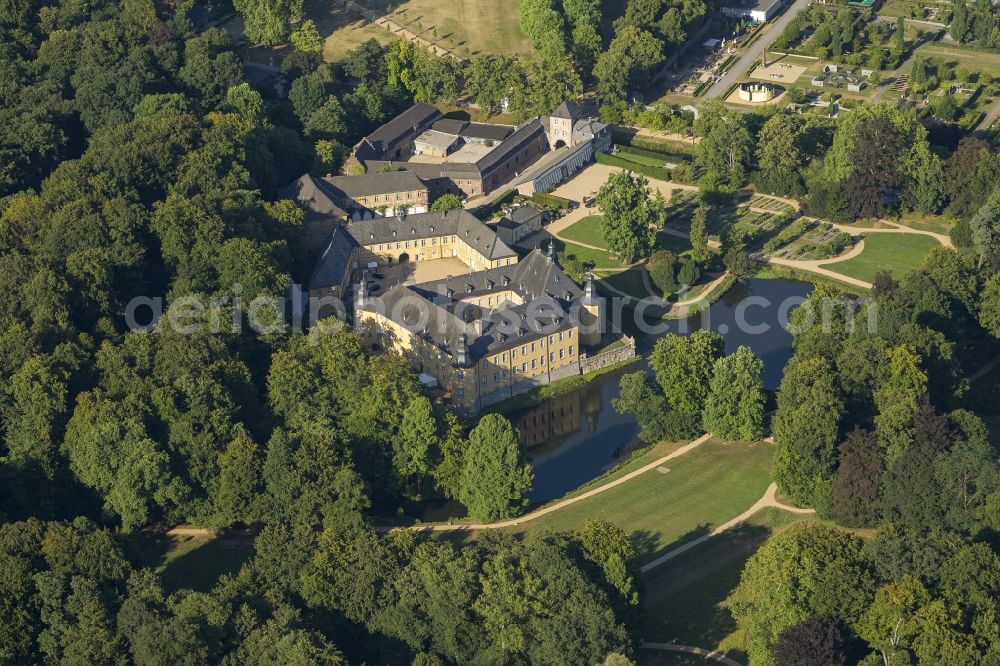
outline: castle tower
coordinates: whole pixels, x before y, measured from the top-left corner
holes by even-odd
[[[367,303],[366,271],[362,271],[360,282],[355,286],[354,293],[354,322],[355,328],[360,334],[362,331],[362,319],[361,312]]]
[[[581,325],[580,338],[581,344],[588,346],[595,346],[600,344],[603,332],[605,315],[604,308],[604,299],[597,295],[594,283],[593,273],[588,270],[580,312]]]

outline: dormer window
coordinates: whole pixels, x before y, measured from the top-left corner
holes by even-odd
[[[411,228],[411,234],[415,234],[415,228]]]
[[[510,278],[506,276],[504,276],[503,279],[503,284],[504,286],[508,286],[510,283]]]
[[[474,290],[474,286],[471,284],[467,284],[467,293],[472,293]]]
[[[447,288],[447,295],[449,298],[453,297],[454,293],[454,290],[449,288],[448,290]]]
[[[395,230],[392,231],[392,236],[395,237],[396,237],[397,234]]]
[[[491,280],[487,280],[487,287],[488,289],[492,289],[494,286],[494,282]]]
[[[434,226],[430,226],[430,231],[433,232],[434,230]]]
[[[370,235],[370,239],[374,240],[374,235],[372,232]]]

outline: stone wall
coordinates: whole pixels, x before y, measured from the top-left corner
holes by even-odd
[[[581,359],[580,364],[582,374],[587,374],[632,358],[636,356],[635,338],[627,337],[624,345],[602,352],[594,356],[589,356]]]

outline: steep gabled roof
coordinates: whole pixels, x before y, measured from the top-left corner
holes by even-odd
[[[359,197],[399,192],[418,191],[428,189],[414,173],[403,170],[389,172],[376,172],[353,176],[338,176],[324,179],[331,189],[345,199],[355,199]]]
[[[572,120],[576,118],[580,111],[579,107],[568,100],[561,103],[550,115],[553,117]]]
[[[317,263],[313,273],[309,280],[308,285],[309,290],[320,289],[342,284],[346,274],[350,269],[351,254],[358,245],[342,225],[338,225],[334,230],[327,248]]]
[[[347,213],[336,203],[337,195],[320,179],[315,178],[309,174],[305,174],[281,191],[280,195],[285,198],[293,199],[306,208],[311,214],[326,215],[332,215],[338,217],[346,217]]]

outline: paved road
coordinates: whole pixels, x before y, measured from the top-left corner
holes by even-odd
[[[753,62],[759,60],[761,50],[769,48],[785,28],[797,14],[812,4],[812,0],[796,0],[785,12],[772,23],[764,28],[765,32],[734,65],[708,90],[703,99],[711,99],[721,95],[733,84],[743,77],[745,72]]]
[[[977,131],[983,131],[988,130],[991,124],[1000,117],[1000,99],[999,99],[987,113],[984,118],[977,127]]]

